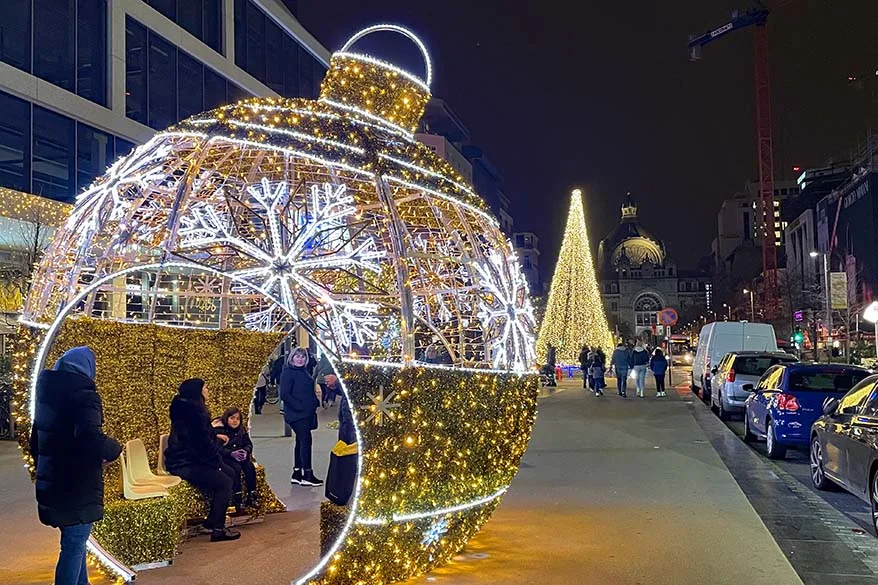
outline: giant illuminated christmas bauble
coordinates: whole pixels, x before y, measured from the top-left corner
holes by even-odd
[[[532,373],[533,321],[527,287],[510,244],[490,211],[468,182],[412,136],[430,97],[431,65],[421,42],[405,29],[383,25],[361,32],[334,54],[318,100],[253,98],[193,117],[160,134],[118,162],[78,198],[75,209],[45,255],[27,301],[26,321],[47,330],[34,364],[40,369],[64,320],[79,315],[128,323],[151,323],[193,330],[244,328],[269,334],[302,325],[328,354],[340,374],[357,423],[361,467],[353,500],[345,509],[325,507],[323,525],[327,553],[301,583],[384,583],[419,574],[452,557],[490,516],[514,476],[527,445],[535,414],[536,380]],[[425,80],[377,59],[349,51],[354,41],[374,30],[395,30],[414,40],[427,61]]]

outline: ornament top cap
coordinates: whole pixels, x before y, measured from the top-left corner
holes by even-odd
[[[375,118],[395,129],[411,133],[415,131],[431,96],[430,87],[432,80],[432,63],[425,45],[413,32],[401,26],[390,24],[380,24],[363,29],[351,37],[340,50],[332,55],[329,68],[321,86],[320,101],[346,109],[354,115],[358,114],[368,118]],[[412,40],[421,52],[425,61],[425,80],[390,63],[371,56],[349,51],[355,42],[372,33],[381,31],[395,32]]]

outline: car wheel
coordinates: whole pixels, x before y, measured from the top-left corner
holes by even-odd
[[[719,418],[723,421],[727,421],[730,419],[730,415],[728,411],[724,407],[723,398],[721,392],[722,391],[718,391],[717,398],[717,413]]]
[[[711,391],[709,387],[709,382],[703,379],[702,380],[701,397],[703,402],[710,404]]]
[[[810,452],[810,469],[812,482],[817,489],[822,490],[826,490],[830,488],[831,481],[826,476],[823,467],[823,457],[822,448],[816,435],[812,438]],[[874,502],[873,507],[874,510]]]
[[[766,424],[766,442],[767,454],[770,459],[781,459],[785,458],[786,452],[786,448],[783,446],[778,444],[776,439],[774,421],[769,418]]]
[[[743,441],[746,443],[750,443],[755,442],[757,438],[750,430],[749,420],[749,416],[745,408],[744,419],[744,430]]]
[[[878,470],[873,471],[871,482],[871,493],[870,498],[872,513],[872,519],[873,531],[874,529],[877,536],[878,534]]]

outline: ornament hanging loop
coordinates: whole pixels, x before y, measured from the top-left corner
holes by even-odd
[[[366,36],[375,32],[395,32],[404,36],[414,42],[424,57],[426,74],[425,85],[429,88],[432,82],[432,64],[430,56],[424,43],[420,38],[407,28],[393,24],[378,24],[361,30],[352,36],[343,46],[339,52],[347,52],[358,41]]]

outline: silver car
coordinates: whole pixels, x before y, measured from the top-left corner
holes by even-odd
[[[763,374],[769,367],[781,363],[792,363],[798,361],[796,357],[782,352],[742,351],[727,353],[711,371],[712,379],[711,407],[719,416],[723,420],[728,420],[731,413],[743,412],[745,408],[745,401],[751,393],[742,388],[746,384],[755,386]]]

